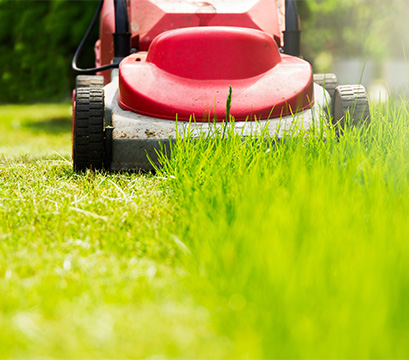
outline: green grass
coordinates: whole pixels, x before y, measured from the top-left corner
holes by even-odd
[[[403,101],[373,108],[373,122],[368,130],[349,129],[338,140],[333,129],[319,129],[277,143],[249,138],[243,141],[228,131],[228,140],[220,141],[220,137],[178,140],[172,160],[163,159],[163,168],[155,175],[88,173],[76,176],[71,170],[69,105],[0,108],[0,198],[0,345],[0,357],[109,358],[161,357],[200,358],[408,358],[409,354],[409,225],[409,104]]]

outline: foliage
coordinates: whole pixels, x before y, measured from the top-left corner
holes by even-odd
[[[92,17],[98,3],[96,0],[90,1],[57,0],[47,1],[34,1],[15,0],[0,2],[0,77],[2,86],[0,88],[0,102],[50,101],[68,97],[73,85],[73,73],[70,66],[72,57]],[[85,60],[93,64],[92,43],[85,56]]]
[[[310,59],[314,59],[319,53],[326,52],[335,57],[357,57],[381,59],[388,57],[396,57],[401,58],[403,54],[403,47],[409,46],[409,36],[406,30],[406,15],[409,10],[409,3],[405,0],[392,0],[388,1],[380,0],[308,0],[309,16],[304,18],[303,27],[303,39],[305,56]]]

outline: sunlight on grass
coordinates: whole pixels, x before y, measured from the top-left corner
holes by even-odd
[[[89,172],[79,175],[72,172],[70,154],[70,116],[67,105],[23,107],[0,107],[0,122],[4,127],[0,152],[0,285],[0,342],[9,346],[0,348],[0,357],[25,358],[147,358],[408,358],[409,348],[406,339],[409,334],[409,266],[407,260],[409,254],[407,217],[409,213],[409,103],[401,101],[373,107],[372,123],[368,129],[349,128],[339,138],[332,127],[321,127],[279,140],[250,136],[242,139],[229,128],[221,135],[181,138],[175,143],[171,158],[162,158],[162,167],[156,175],[148,174]]]
[[[193,355],[202,348],[201,337],[215,338],[209,326],[207,311],[193,302],[190,293],[177,281],[185,272],[174,267],[174,249],[168,231],[173,227],[169,202],[157,186],[154,178],[132,174],[115,175],[87,173],[81,176],[72,173],[71,166],[55,157],[28,162],[23,161],[5,162],[0,167],[0,291],[3,295],[0,300],[0,343],[9,345],[0,350],[1,357],[94,357],[98,358],[139,357],[161,354],[172,356]],[[216,339],[204,353],[221,353],[214,346]]]
[[[0,358],[33,358],[46,357],[69,358],[136,358],[165,355],[172,357],[187,356],[193,358],[198,353],[223,357],[230,342],[214,334],[207,309],[197,304],[180,279],[186,276],[185,270],[175,266],[176,247],[169,234],[175,226],[173,219],[173,206],[159,184],[160,180],[150,175],[94,173],[90,172],[80,175],[73,173],[70,156],[71,132],[69,109],[67,105],[49,105],[0,107],[0,122],[4,127],[0,152],[0,318],[0,343],[8,345],[0,347]],[[56,148],[62,151],[58,154],[54,153]],[[11,126],[13,121],[21,126]]]
[[[407,216],[409,212],[409,151],[407,106],[389,106],[374,108],[374,119],[369,129],[348,128],[339,139],[330,128],[293,138],[288,138],[275,142],[252,138],[240,139],[231,130],[227,140],[202,138],[192,141],[187,138],[176,143],[172,160],[162,159],[163,166],[160,175],[168,179],[167,184],[172,190],[180,226],[176,235],[188,250],[182,260],[193,276],[187,280],[198,301],[209,309],[221,332],[229,336],[236,346],[232,357],[295,358],[407,358],[409,348],[405,339],[409,331],[409,310],[407,296],[409,267],[406,260],[409,254]]]
[[[50,152],[57,153],[64,155],[70,155],[71,151],[71,104],[48,105],[36,105],[22,106],[16,105],[0,106],[0,125],[2,129],[0,133],[0,156],[7,159],[12,159],[20,156],[29,154],[39,156],[44,155]]]

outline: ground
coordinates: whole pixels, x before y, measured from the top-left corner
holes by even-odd
[[[75,174],[71,169],[70,105],[0,106],[0,328],[0,358],[148,358],[408,358],[409,346],[405,340],[409,334],[409,267],[407,259],[409,254],[407,217],[409,212],[409,118],[407,101],[399,101],[373,107],[372,125],[367,129],[350,128],[338,138],[332,128],[319,128],[298,137],[275,142],[229,137],[228,141],[179,141],[172,161],[163,160],[163,167],[156,174],[96,173]]]

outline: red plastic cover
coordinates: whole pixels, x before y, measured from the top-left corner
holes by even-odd
[[[284,0],[208,0],[204,1],[190,0],[128,0],[128,7],[132,46],[142,51],[147,51],[151,43],[156,36],[166,31],[181,28],[201,26],[230,26],[251,28],[260,30],[273,36],[278,44],[281,44],[284,27]],[[113,57],[113,39],[112,34],[115,30],[114,19],[114,0],[104,0],[100,21],[100,38],[95,46],[96,66],[109,64]],[[99,74],[105,76],[106,82],[110,82],[110,71],[105,71]]]
[[[298,58],[280,54],[276,43],[271,35],[258,30],[232,27],[196,27],[168,31],[156,37],[148,51],[131,55],[122,61],[119,72],[119,103],[122,108],[153,117],[186,121],[194,114],[196,121],[224,120],[226,111],[226,101],[230,85],[233,90],[231,113],[238,120],[278,117],[309,108],[312,101],[312,70],[308,63]]]

